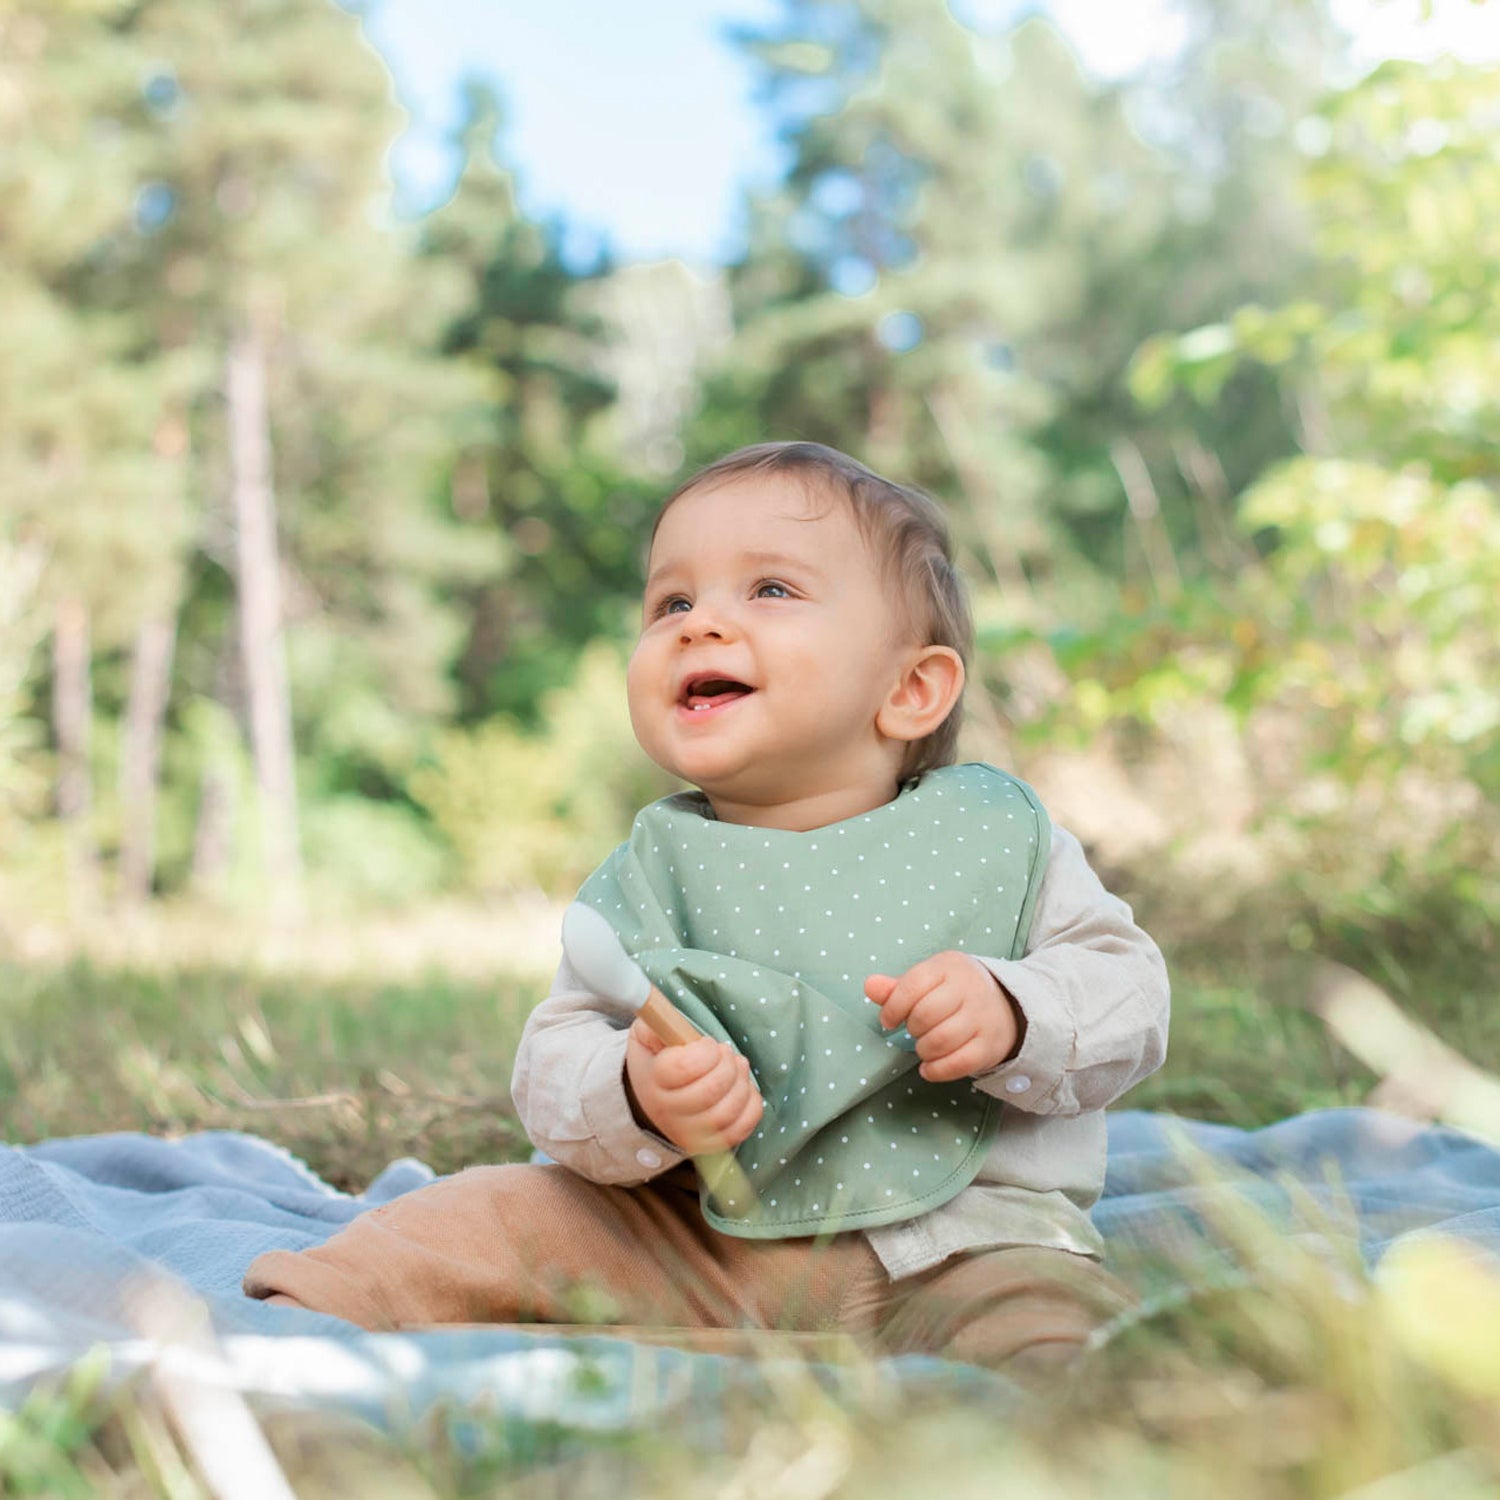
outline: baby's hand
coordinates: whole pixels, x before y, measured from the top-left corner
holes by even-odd
[[[732,1149],[752,1134],[763,1113],[763,1100],[750,1076],[748,1060],[728,1044],[705,1037],[685,1045],[668,1046],[639,1019],[630,1028],[625,1065],[627,1082],[635,1104],[652,1128],[687,1154],[696,1156]]]
[[[890,1030],[904,1022],[915,1041],[921,1076],[928,1081],[945,1082],[986,1073],[1008,1059],[1018,1048],[1023,1022],[1017,1007],[988,969],[972,956],[949,950],[919,962],[898,978],[878,974],[869,976],[865,984],[865,996],[881,1007],[881,1025]]]

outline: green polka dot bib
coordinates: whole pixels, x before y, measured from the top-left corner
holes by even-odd
[[[924,1081],[906,1029],[886,1033],[862,988],[870,973],[900,974],[922,959],[949,948],[992,957],[1021,957],[1049,851],[1051,825],[1030,787],[990,765],[974,763],[931,771],[870,813],[804,833],[717,822],[701,793],[681,793],[651,804],[636,816],[631,835],[586,882],[578,897],[605,917],[655,985],[704,1031],[745,1053],[767,1107],[759,1128],[735,1153],[754,1196],[744,1203],[699,1195],[706,1219],[725,1233],[756,1239],[812,1235],[899,1221],[938,1207],[971,1182],[998,1128],[1000,1104],[964,1079],[942,1085]]]

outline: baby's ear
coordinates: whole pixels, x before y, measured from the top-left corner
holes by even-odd
[[[922,648],[908,659],[901,675],[877,714],[876,729],[890,739],[911,742],[920,740],[935,732],[948,716],[962,694],[965,681],[965,668],[957,652],[946,646],[933,645]]]

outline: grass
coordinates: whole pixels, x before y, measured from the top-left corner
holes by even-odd
[[[1464,1339],[1500,1344],[1500,1327],[1470,1326],[1473,1298],[1460,1311],[1457,1366],[1410,1336],[1447,1315],[1422,1303],[1414,1320],[1356,1265],[1334,1264],[1248,1217],[1220,1227],[1260,1273],[1254,1286],[1206,1292],[1146,1312],[1105,1346],[1073,1387],[997,1421],[994,1410],[951,1400],[907,1410],[872,1375],[859,1402],[836,1401],[811,1378],[786,1377],[707,1452],[675,1430],[586,1439],[469,1421],[463,1441],[441,1420],[393,1439],[343,1419],[285,1410],[258,1413],[259,1425],[299,1495],[422,1496],[563,1495],[894,1497],[926,1492],[940,1472],[945,1496],[1021,1493],[1043,1500],[1176,1495],[1251,1500],[1356,1495],[1362,1500],[1500,1495],[1500,1445],[1493,1417],[1500,1390],[1465,1374]],[[393,1157],[416,1154],[443,1172],[468,1163],[519,1159],[527,1148],[507,1098],[510,1066],[522,1021],[542,990],[535,981],[431,975],[398,979],[303,977],[208,965],[172,971],[73,962],[0,968],[0,1129],[10,1142],[104,1130],[248,1129],[281,1143],[338,1186],[358,1190]],[[1163,1069],[1123,1102],[1253,1127],[1308,1108],[1363,1102],[1378,1080],[1333,1042],[1307,1004],[1308,968],[1295,960],[1177,954],[1171,1058]],[[88,1360],[0,1420],[0,1494],[207,1496],[192,1446],[155,1389],[139,1380],[112,1386]],[[1490,1068],[1500,1064],[1500,1026],[1475,975],[1370,964],[1397,1000],[1465,1056]]]
[[[510,1105],[508,1087],[515,1044],[537,993],[515,980],[330,981],[209,969],[162,973],[103,970],[81,962],[54,969],[0,968],[0,1132],[11,1142],[113,1130],[143,1130],[170,1137],[201,1129],[245,1129],[278,1141],[345,1190],[361,1188],[393,1158],[415,1154],[443,1172],[477,1161],[512,1161],[528,1149]]]
[[[105,968],[78,961],[55,967],[0,967],[0,1132],[11,1142],[111,1130],[145,1130],[169,1136],[206,1128],[250,1129],[289,1148],[340,1188],[359,1189],[395,1156],[416,1155],[443,1172],[474,1162],[518,1160],[528,1149],[507,1094],[514,1049],[527,1013],[544,992],[537,982],[513,978],[331,979],[203,967],[170,972]],[[1309,1108],[1362,1102],[1376,1079],[1336,1045],[1305,1003],[1306,971],[1285,963],[1227,978],[1200,955],[1175,963],[1171,1052],[1164,1068],[1129,1094],[1123,1103],[1253,1128]],[[1500,1023],[1466,985],[1428,978],[1395,996],[1459,1051],[1484,1066],[1500,1066]]]
[[[262,1415],[260,1428],[298,1495],[445,1500],[494,1495],[600,1500],[630,1494],[672,1500],[804,1497],[815,1500],[903,1500],[935,1489],[956,1500],[1013,1494],[1032,1500],[1199,1500],[1333,1500],[1475,1500],[1500,1494],[1500,1439],[1493,1416],[1500,1384],[1473,1386],[1417,1355],[1387,1292],[1347,1266],[1296,1247],[1249,1218],[1225,1230],[1265,1271],[1255,1288],[1212,1294],[1144,1317],[1102,1350],[1070,1388],[1002,1411],[954,1399],[905,1403],[874,1379],[861,1402],[840,1401],[807,1375],[789,1369],[769,1393],[737,1409],[732,1429],[707,1449],[680,1430],[647,1429],[589,1440],[481,1426],[460,1443],[441,1421],[392,1439],[349,1421],[281,1410]],[[209,1495],[195,1468],[194,1453],[141,1382],[109,1390],[98,1361],[84,1360],[58,1388],[36,1391],[18,1413],[0,1416],[0,1490],[7,1494],[202,1497]]]

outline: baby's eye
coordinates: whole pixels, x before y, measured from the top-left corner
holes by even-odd
[[[653,617],[659,617],[671,613],[685,612],[691,609],[691,603],[683,596],[669,596],[658,603],[653,612]]]
[[[767,580],[757,584],[754,597],[791,598],[791,592],[785,584],[772,580]]]

